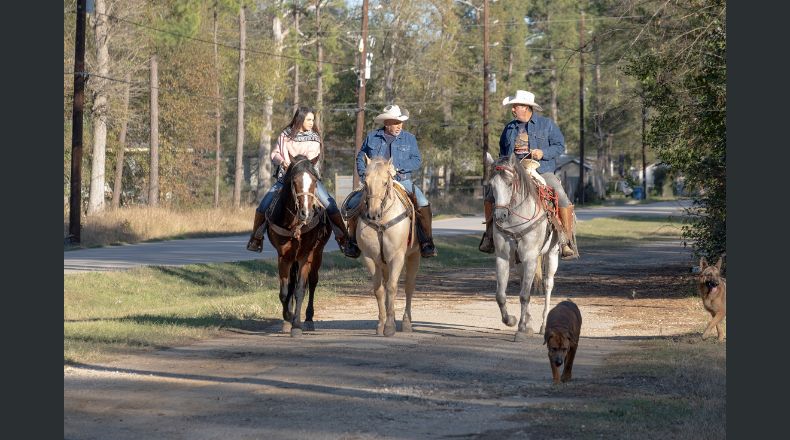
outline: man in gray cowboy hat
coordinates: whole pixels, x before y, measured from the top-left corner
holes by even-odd
[[[403,122],[409,118],[409,112],[396,105],[388,105],[383,110],[373,121],[382,127],[368,133],[356,158],[357,170],[360,180],[364,181],[366,168],[365,155],[369,158],[380,157],[392,160],[397,173],[395,178],[417,202],[415,209],[417,220],[417,235],[420,242],[421,257],[435,257],[437,253],[432,237],[432,220],[431,205],[419,187],[412,182],[412,173],[418,170],[422,162],[415,136],[407,131],[403,130]],[[356,231],[357,217],[348,218],[348,228],[349,240],[344,251],[345,255],[356,259],[361,252],[356,242]],[[361,200],[362,193],[358,190],[348,198],[347,207],[350,211],[356,208]]]
[[[515,95],[506,97],[502,102],[503,106],[510,105],[514,119],[504,126],[500,139],[500,158],[515,153],[518,160],[529,158],[541,164],[536,171],[545,179],[547,185],[554,189],[558,198],[560,219],[564,230],[564,241],[562,239],[561,258],[565,260],[579,257],[574,237],[574,209],[558,178],[555,176],[556,160],[565,150],[564,138],[558,126],[549,118],[535,114],[534,111],[544,111],[536,102],[534,94],[523,90],[517,90]],[[484,200],[486,229],[479,247],[481,252],[494,253],[492,216],[494,201],[493,194],[489,191]]]

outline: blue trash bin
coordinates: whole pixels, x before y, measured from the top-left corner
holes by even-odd
[[[634,188],[633,189],[632,197],[637,200],[641,200],[644,199],[644,194],[642,186],[638,186]]]

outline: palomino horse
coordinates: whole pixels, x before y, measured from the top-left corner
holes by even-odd
[[[357,229],[357,240],[363,261],[373,277],[373,291],[378,302],[379,318],[376,330],[377,335],[393,336],[396,331],[395,314],[395,300],[398,290],[398,282],[404,266],[406,270],[405,290],[406,296],[406,304],[401,327],[403,332],[411,332],[411,301],[415,286],[420,260],[420,251],[414,228],[414,208],[407,198],[400,194],[394,180],[395,170],[391,161],[380,158],[369,159],[366,155],[366,171],[363,201],[360,205],[360,223]]]
[[[511,267],[515,265],[521,277],[520,295],[521,313],[514,341],[521,341],[533,331],[530,325],[531,318],[528,309],[533,280],[537,291],[542,287],[545,292],[545,302],[542,322],[539,333],[543,333],[550,307],[550,299],[559,258],[559,237],[551,227],[547,213],[540,200],[537,186],[529,174],[513,155],[495,161],[487,154],[486,165],[492,165],[490,187],[495,199],[495,226],[493,234],[496,258],[497,286],[496,299],[501,312],[502,322],[509,326],[516,325],[515,317],[507,313],[506,296],[506,288]]]
[[[314,163],[301,154],[293,158],[284,178],[284,185],[277,199],[269,210],[267,233],[270,241],[277,251],[280,286],[280,299],[283,309],[283,332],[290,332],[291,336],[296,337],[302,335],[301,309],[306,286],[310,289],[304,325],[306,330],[314,330],[313,319],[314,310],[313,306],[314,294],[318,281],[318,272],[322,261],[323,249],[331,234],[331,228],[324,209],[315,193],[318,176]]]

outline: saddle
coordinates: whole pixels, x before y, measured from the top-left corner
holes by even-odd
[[[528,158],[524,158],[520,162],[530,176],[537,187],[541,205],[547,214],[547,218],[557,233],[563,232],[559,211],[558,197],[555,190],[551,186],[547,185],[545,180],[537,171],[540,165],[538,161]]]

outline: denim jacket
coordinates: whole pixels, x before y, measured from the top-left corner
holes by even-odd
[[[529,136],[529,146],[530,150],[539,149],[543,151],[543,156],[540,161],[540,166],[537,170],[540,174],[547,173],[554,173],[556,166],[556,158],[565,152],[564,138],[558,126],[549,118],[533,114],[526,125],[526,129]],[[500,137],[500,157],[508,156],[514,152],[515,140],[518,134],[518,120],[513,120],[506,125]]]
[[[411,180],[412,176],[412,172],[418,170],[421,165],[422,161],[421,155],[418,148],[415,136],[404,129],[395,139],[392,143],[391,148],[393,164],[397,172],[395,179],[398,181]],[[364,154],[371,158],[385,155],[385,150],[387,144],[383,135],[384,129],[383,127],[367,134],[365,139],[356,158],[357,170],[360,180],[364,180],[366,168]]]

